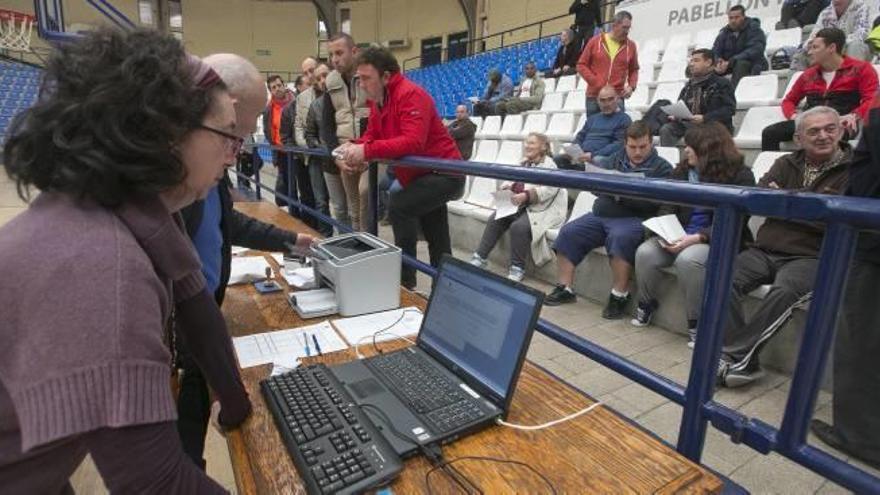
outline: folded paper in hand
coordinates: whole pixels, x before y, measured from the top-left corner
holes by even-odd
[[[496,209],[495,216],[495,220],[516,214],[519,207],[513,204],[512,201],[513,192],[510,190],[500,190],[492,193],[493,199],[493,205]]]
[[[230,272],[229,285],[232,285],[255,282],[266,278],[266,268],[270,266],[263,256],[250,256],[246,257],[234,257],[231,261],[231,268]]]
[[[563,147],[563,151],[565,155],[569,156],[573,161],[579,161],[584,152],[580,146],[580,145],[572,143]]]
[[[678,100],[673,104],[661,107],[661,110],[670,116],[674,117],[679,120],[692,120],[694,116],[682,100]]]
[[[643,172],[622,172],[615,169],[608,169],[600,167],[590,164],[585,164],[585,172],[612,175],[618,175],[623,176],[640,178],[644,178],[645,176]]]
[[[676,215],[671,214],[663,216],[651,218],[643,222],[644,226],[659,236],[668,244],[672,244],[684,237],[686,233],[684,229],[681,225]]]

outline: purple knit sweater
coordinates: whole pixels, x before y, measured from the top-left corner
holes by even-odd
[[[43,193],[20,215],[0,229],[0,416],[0,486],[5,493],[59,493],[87,452],[91,452],[109,488],[120,491],[213,492],[222,490],[185,459],[174,431],[175,407],[169,384],[170,356],[165,336],[172,305],[204,291],[204,281],[199,272],[199,260],[185,235],[157,199],[113,211],[57,193]]]

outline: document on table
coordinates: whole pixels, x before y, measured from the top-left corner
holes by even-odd
[[[592,173],[623,176],[641,178],[645,178],[644,173],[640,172],[622,172],[615,169],[608,169],[600,167],[587,163],[585,166],[585,172]]]
[[[322,289],[304,290],[294,292],[289,295],[290,301],[294,309],[301,317],[306,319],[338,313],[336,297],[334,292],[326,287]]]
[[[516,214],[519,208],[518,206],[513,204],[512,201],[513,192],[510,190],[500,190],[492,193],[493,199],[493,205],[496,210],[495,215],[495,219],[499,219]]]
[[[253,282],[266,279],[266,270],[270,265],[263,256],[248,256],[246,257],[234,257],[231,261],[231,267],[229,285],[233,285]]]
[[[318,350],[315,345],[314,340],[318,341],[322,353],[326,353],[344,350],[349,346],[338,336],[327,320],[317,324],[293,329],[274,331],[233,338],[234,347],[241,367],[246,368],[270,363],[274,363],[288,369],[294,369],[298,364],[298,360],[304,357],[318,355]]]
[[[671,244],[684,237],[686,233],[675,214],[671,214],[663,216],[651,218],[643,222],[644,226],[662,238],[666,243]]]
[[[284,262],[283,253],[271,253],[270,255],[282,269],[283,269],[285,265]]]
[[[372,339],[373,335],[384,329],[384,331],[376,336],[377,341],[393,340],[402,336],[414,335],[418,333],[421,326],[423,315],[417,307],[407,307],[393,310],[353,317],[334,320],[332,323],[349,343],[353,345],[362,344],[368,339]]]
[[[249,251],[249,248],[247,248],[239,246],[231,246],[231,254],[232,256],[236,256],[248,251]]]
[[[694,116],[682,100],[678,100],[673,104],[661,107],[661,110],[670,116],[672,116],[680,120],[692,120]]]
[[[299,289],[312,289],[317,286],[314,273],[314,267],[305,267],[303,268],[299,268],[284,272],[284,277],[287,283]]]
[[[563,153],[570,157],[572,161],[576,162],[580,160],[580,158],[584,153],[580,145],[572,143],[563,147]]]

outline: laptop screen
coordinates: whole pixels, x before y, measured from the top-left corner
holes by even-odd
[[[422,348],[426,345],[450,365],[464,370],[500,399],[508,401],[508,396],[524,357],[524,347],[528,344],[541,302],[540,293],[489,274],[482,270],[447,258],[441,266],[431,295],[431,299],[418,338]]]

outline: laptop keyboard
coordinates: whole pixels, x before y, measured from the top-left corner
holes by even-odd
[[[264,380],[260,385],[287,448],[310,494],[341,493],[358,493],[393,479],[402,468],[401,462],[389,445],[359,408],[353,406],[354,402],[343,387],[324,365],[311,365]]]
[[[364,362],[374,368],[391,386],[408,406],[425,417],[437,433],[445,433],[482,417],[483,413],[473,401],[469,400],[455,384],[436,369],[420,355],[407,351],[384,354],[370,358]]]

